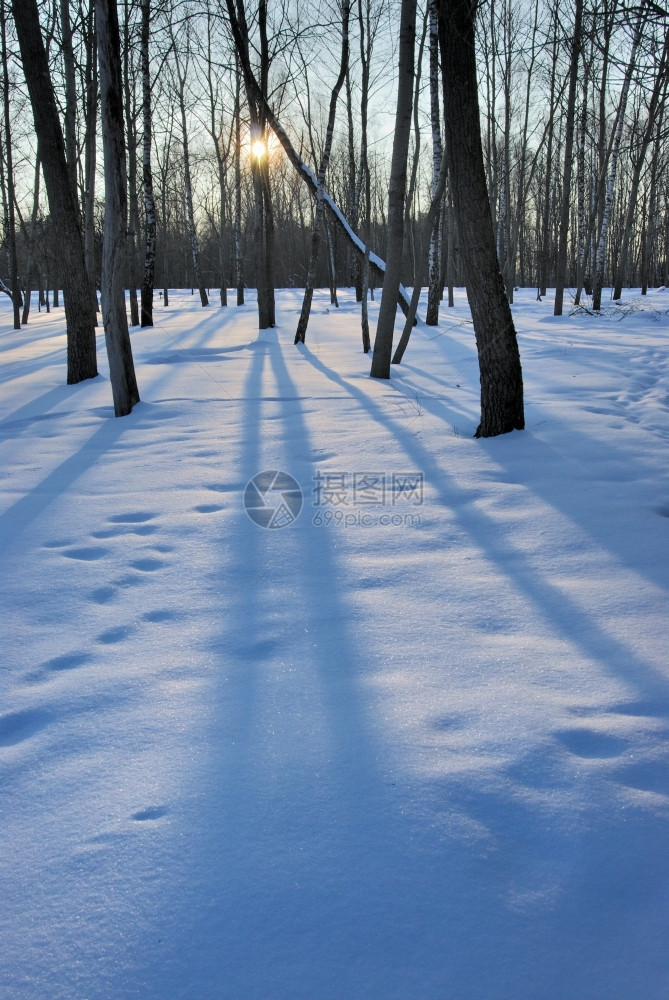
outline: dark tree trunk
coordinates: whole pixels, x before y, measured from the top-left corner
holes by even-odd
[[[66,155],[69,177],[75,201],[78,205],[77,192],[77,152],[76,129],[76,105],[77,101],[76,86],[76,71],[72,38],[72,30],[70,16],[70,0],[60,0],[60,9],[63,59],[65,90],[65,102],[64,125]]]
[[[130,314],[130,324],[136,327],[140,322],[137,289],[140,283],[137,253],[137,243],[139,232],[139,215],[137,189],[137,138],[135,104],[135,90],[131,83],[131,62],[130,51],[131,45],[128,0],[124,0],[124,36],[123,59],[123,76],[126,129],[128,211],[127,250],[128,279]]]
[[[28,321],[31,303],[31,292],[34,282],[36,268],[35,264],[36,248],[36,226],[39,209],[41,166],[40,152],[38,146],[36,158],[32,213],[30,231],[28,235],[28,259],[26,267],[26,285],[21,323],[25,325]],[[38,284],[41,292],[41,283],[38,276]]]
[[[235,190],[234,254],[235,266],[236,302],[238,307],[244,304],[243,256],[241,242],[242,193],[241,162],[241,72],[239,65],[239,59],[237,55],[236,61],[235,110],[235,151],[234,156]]]
[[[342,42],[339,74],[331,93],[329,112],[325,142],[317,177],[317,203],[305,292],[294,343],[304,343],[310,313],[320,249],[321,228],[325,220],[323,193],[326,172],[329,164],[334,133],[337,101],[348,69],[349,51],[349,28],[350,0],[343,0],[342,9]]]
[[[481,422],[476,432],[476,437],[489,437],[524,427],[523,388],[521,366],[514,325],[495,249],[495,237],[487,189],[481,141],[475,51],[475,9],[468,0],[440,0],[440,22],[439,27],[444,89],[446,147],[468,297],[473,319],[479,361],[481,392]]]
[[[67,327],[67,383],[72,384],[97,376],[95,326],[96,320],[90,297],[78,211],[73,195],[66,160],[63,136],[40,25],[36,0],[13,0],[13,11],[24,70],[34,116],[35,128],[40,147],[51,215],[59,238],[59,250],[61,258]]]
[[[151,158],[152,136],[152,117],[149,51],[151,4],[151,0],[141,0],[141,51],[143,130],[143,146],[142,165],[146,232],[144,269],[141,296],[141,327],[153,327],[153,300],[156,246],[156,219]]]
[[[96,276],[96,222],[95,218],[96,204],[95,200],[96,182],[97,148],[98,80],[97,55],[97,44],[95,22],[95,9],[91,7],[88,14],[85,33],[86,55],[85,78],[86,85],[85,114],[86,125],[84,167],[85,182],[84,203],[84,253],[89,282],[91,301],[96,315],[98,311]]]
[[[128,327],[125,300],[127,194],[125,163],[125,146],[123,130],[123,99],[119,28],[116,0],[96,0],[105,180],[105,207],[102,278],[102,308],[115,412],[116,416],[126,416],[139,400]]]
[[[571,185],[574,131],[578,67],[582,38],[582,0],[576,0],[574,31],[572,42],[565,140],[565,151],[561,208],[559,241],[556,268],[556,285],[554,315],[561,316],[563,309],[564,288],[566,283],[569,218],[571,202]]]
[[[5,145],[4,153],[6,168],[6,230],[5,235],[8,246],[8,260],[10,272],[10,282],[13,311],[13,329],[21,329],[21,294],[18,273],[16,235],[15,200],[15,191],[11,131],[10,94],[10,83],[8,69],[5,2],[2,0],[0,6],[1,56],[3,76],[3,94]]]
[[[394,327],[402,264],[404,228],[404,211],[407,175],[407,159],[412,116],[415,36],[416,30],[416,0],[402,0],[399,45],[399,80],[388,201],[388,234],[385,273],[370,375],[379,378],[389,378]]]

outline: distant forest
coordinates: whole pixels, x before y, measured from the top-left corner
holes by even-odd
[[[240,58],[243,47],[265,99],[298,156],[316,180],[326,152],[323,185],[351,229],[381,258],[385,255],[396,95],[400,4],[394,0],[355,0],[351,3],[275,0],[119,0],[127,226],[127,286],[131,291],[131,322],[139,323],[138,293],[143,285],[147,253],[152,254],[154,288],[203,287],[221,303],[268,279],[259,270],[258,243],[269,246],[274,286],[306,286],[316,218],[322,240],[313,281],[319,286],[362,286],[364,263],[329,209],[317,215],[318,198],[282,148],[268,122],[266,106],[248,91]],[[656,4],[601,0],[588,6],[581,0],[496,0],[478,4],[476,28],[479,103],[486,178],[500,267],[510,298],[515,286],[554,287],[562,253],[566,303],[604,287],[653,286],[669,283],[668,33],[666,11]],[[77,207],[91,286],[100,287],[104,199],[96,4],[85,0],[0,0],[2,31],[2,158],[3,250],[0,273],[4,292],[38,290],[45,306],[63,286],[62,234],[50,208],[41,173],[47,151],[38,144],[13,7],[36,7],[62,129],[65,157]],[[447,175],[435,225],[426,233],[425,219],[437,182],[449,124],[444,122],[437,23],[438,0],[417,8],[402,280],[409,287],[418,279],[441,289],[464,283],[451,185]],[[242,30],[241,43],[231,31],[231,10]],[[342,30],[348,34],[343,63]],[[372,269],[371,286],[382,278]]]

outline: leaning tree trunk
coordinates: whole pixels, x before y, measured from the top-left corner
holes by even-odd
[[[95,326],[96,320],[90,297],[78,211],[72,192],[65,155],[64,141],[40,25],[37,0],[14,0],[12,6],[25,76],[33,112],[36,133],[42,155],[43,169],[51,216],[58,236],[63,278],[67,327],[67,383],[72,384],[97,376]]]
[[[116,417],[127,415],[139,400],[126,314],[125,293],[127,191],[126,185],[125,146],[123,128],[123,101],[119,29],[116,0],[96,0],[105,181],[105,206],[102,273],[102,309],[115,413]]]
[[[524,427],[523,389],[521,365],[513,320],[495,250],[495,237],[487,189],[480,132],[475,49],[475,10],[468,0],[440,0],[440,45],[442,58],[447,155],[465,275],[465,282],[474,325],[479,362],[481,391],[481,422],[476,432],[476,437],[489,437]]]
[[[388,232],[385,273],[370,375],[379,378],[390,378],[390,368],[394,327],[402,264],[404,227],[404,207],[406,191],[408,150],[412,117],[415,37],[416,29],[416,0],[402,0],[399,42],[399,80],[388,201]]]
[[[246,25],[240,21],[234,0],[226,0],[226,8],[229,17],[230,27],[246,85],[247,91],[263,112],[266,122],[274,133],[289,160],[302,180],[314,196],[317,191],[317,180],[315,174],[305,163],[295,148],[277,116],[273,111],[252,70],[248,52]],[[354,230],[335,201],[328,193],[324,192],[326,208],[335,224],[355,253],[361,258],[365,256],[365,245]],[[385,273],[385,262],[375,254],[370,254],[370,266],[375,273],[383,277]],[[401,286],[398,291],[398,303],[406,315],[409,307],[409,300],[405,290]]]

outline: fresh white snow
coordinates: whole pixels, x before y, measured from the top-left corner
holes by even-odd
[[[338,311],[317,291],[305,347],[292,346],[302,293],[279,292],[276,330],[258,332],[256,306],[201,309],[189,293],[173,293],[166,311],[156,297],[154,329],[131,333],[142,403],[126,418],[114,419],[102,337],[97,380],[66,387],[63,312],[32,314],[28,327],[14,333],[7,297],[0,304],[0,587],[3,629],[0,716],[0,996],[7,1000],[663,1000],[669,996],[669,624],[669,292],[626,294],[626,308],[554,319],[552,298],[521,290],[514,305],[525,380],[527,430],[488,440],[473,440],[478,418],[478,367],[464,291],[435,330],[419,325],[391,381],[370,380],[353,296],[345,291]],[[247,482],[266,469],[288,472],[303,489],[303,506],[295,522],[272,530],[255,525],[242,506]]]

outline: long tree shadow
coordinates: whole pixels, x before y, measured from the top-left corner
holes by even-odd
[[[389,412],[362,390],[336,373],[304,347],[302,351],[304,358],[327,379],[344,389],[360,403],[371,418],[387,428],[414,467],[424,470],[426,481],[433,486],[436,501],[450,511],[467,535],[475,541],[502,579],[507,578],[551,625],[557,635],[578,647],[585,656],[591,657],[609,672],[643,691],[654,690],[664,703],[669,702],[669,681],[654,665],[640,657],[635,650],[595,621],[591,615],[551,581],[506,535],[504,528],[473,503],[478,498],[472,488],[461,485],[435,461],[434,455]],[[494,442],[485,446],[497,455]],[[576,520],[579,511],[576,506],[570,513]]]

